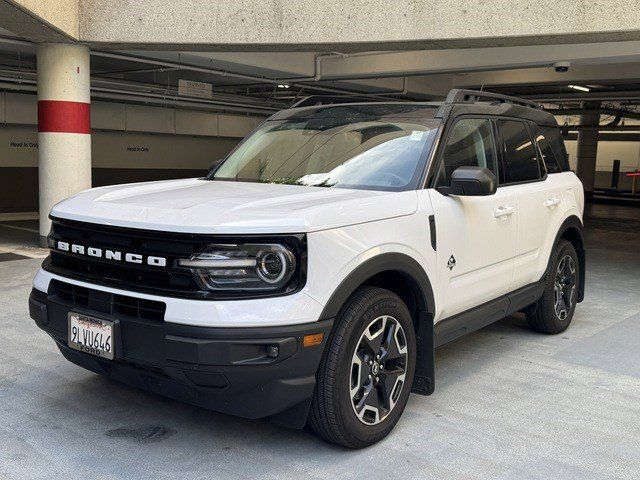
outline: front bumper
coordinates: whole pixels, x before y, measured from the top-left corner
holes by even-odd
[[[30,315],[39,327],[51,336],[64,356],[70,361],[82,367],[120,382],[181,401],[217,411],[253,419],[267,417],[278,423],[295,428],[304,426],[315,383],[315,374],[333,322],[329,320],[287,326],[230,328],[191,326],[119,315],[112,315],[70,302],[52,294],[33,289],[29,299]],[[67,322],[69,310],[117,322],[115,332],[116,358],[112,361],[100,358],[69,348],[67,344]],[[317,333],[325,333],[321,344],[309,347],[302,347],[302,336]],[[278,346],[278,356],[274,359],[268,355],[267,348]]]

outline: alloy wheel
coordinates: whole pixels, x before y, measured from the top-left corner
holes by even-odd
[[[566,319],[570,312],[574,302],[576,283],[576,270],[573,258],[569,255],[565,255],[559,262],[557,267],[554,288],[554,303],[556,316],[562,321]]]
[[[357,343],[352,357],[350,377],[350,397],[353,410],[360,421],[367,425],[375,425],[384,420],[394,408],[404,387],[408,360],[407,343],[405,333],[399,322],[393,316],[385,315],[376,318],[370,322],[364,330]]]

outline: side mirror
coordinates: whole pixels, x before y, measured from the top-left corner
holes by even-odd
[[[478,196],[483,196],[492,195],[496,192],[497,186],[497,179],[493,172],[486,168],[473,166],[460,166],[451,174],[450,187],[439,187],[438,191],[445,195]]]

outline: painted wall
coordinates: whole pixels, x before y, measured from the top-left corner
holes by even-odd
[[[238,138],[204,137],[126,132],[95,131],[92,135],[92,186],[98,186],[133,182],[202,176],[215,163],[226,155],[238,142]],[[34,126],[0,125],[0,213],[37,211],[38,199],[38,169],[37,132]]]
[[[614,160],[621,160],[619,183],[619,189],[631,190],[631,179],[625,176],[626,172],[640,169],[640,142],[612,142],[600,141],[598,145],[595,184],[596,188],[610,188],[611,184],[611,174]],[[569,159],[572,170],[575,170],[577,161],[576,155],[577,149],[577,141],[567,141],[565,142],[569,155]]]
[[[91,107],[92,123],[92,185],[97,186],[144,181],[201,176],[214,164],[226,156],[242,138],[264,120],[263,118],[118,103],[94,102]],[[0,93],[0,213],[15,212],[35,212],[38,208],[38,146],[36,100],[35,95],[7,93]]]

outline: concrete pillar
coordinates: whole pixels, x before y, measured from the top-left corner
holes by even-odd
[[[91,187],[90,72],[89,50],[83,46],[68,44],[39,44],[37,48],[38,117],[39,193],[39,228],[41,245],[46,245],[46,237],[50,228],[49,213],[53,205],[70,196]]]
[[[583,129],[579,131],[577,143],[577,174],[583,184],[586,198],[590,198],[593,194],[595,180],[596,164],[598,141],[598,132],[597,127],[599,124],[600,115],[598,111],[600,107],[600,102],[594,101],[587,101],[582,103],[582,107],[586,110],[581,116],[580,125],[594,126],[594,129]]]

